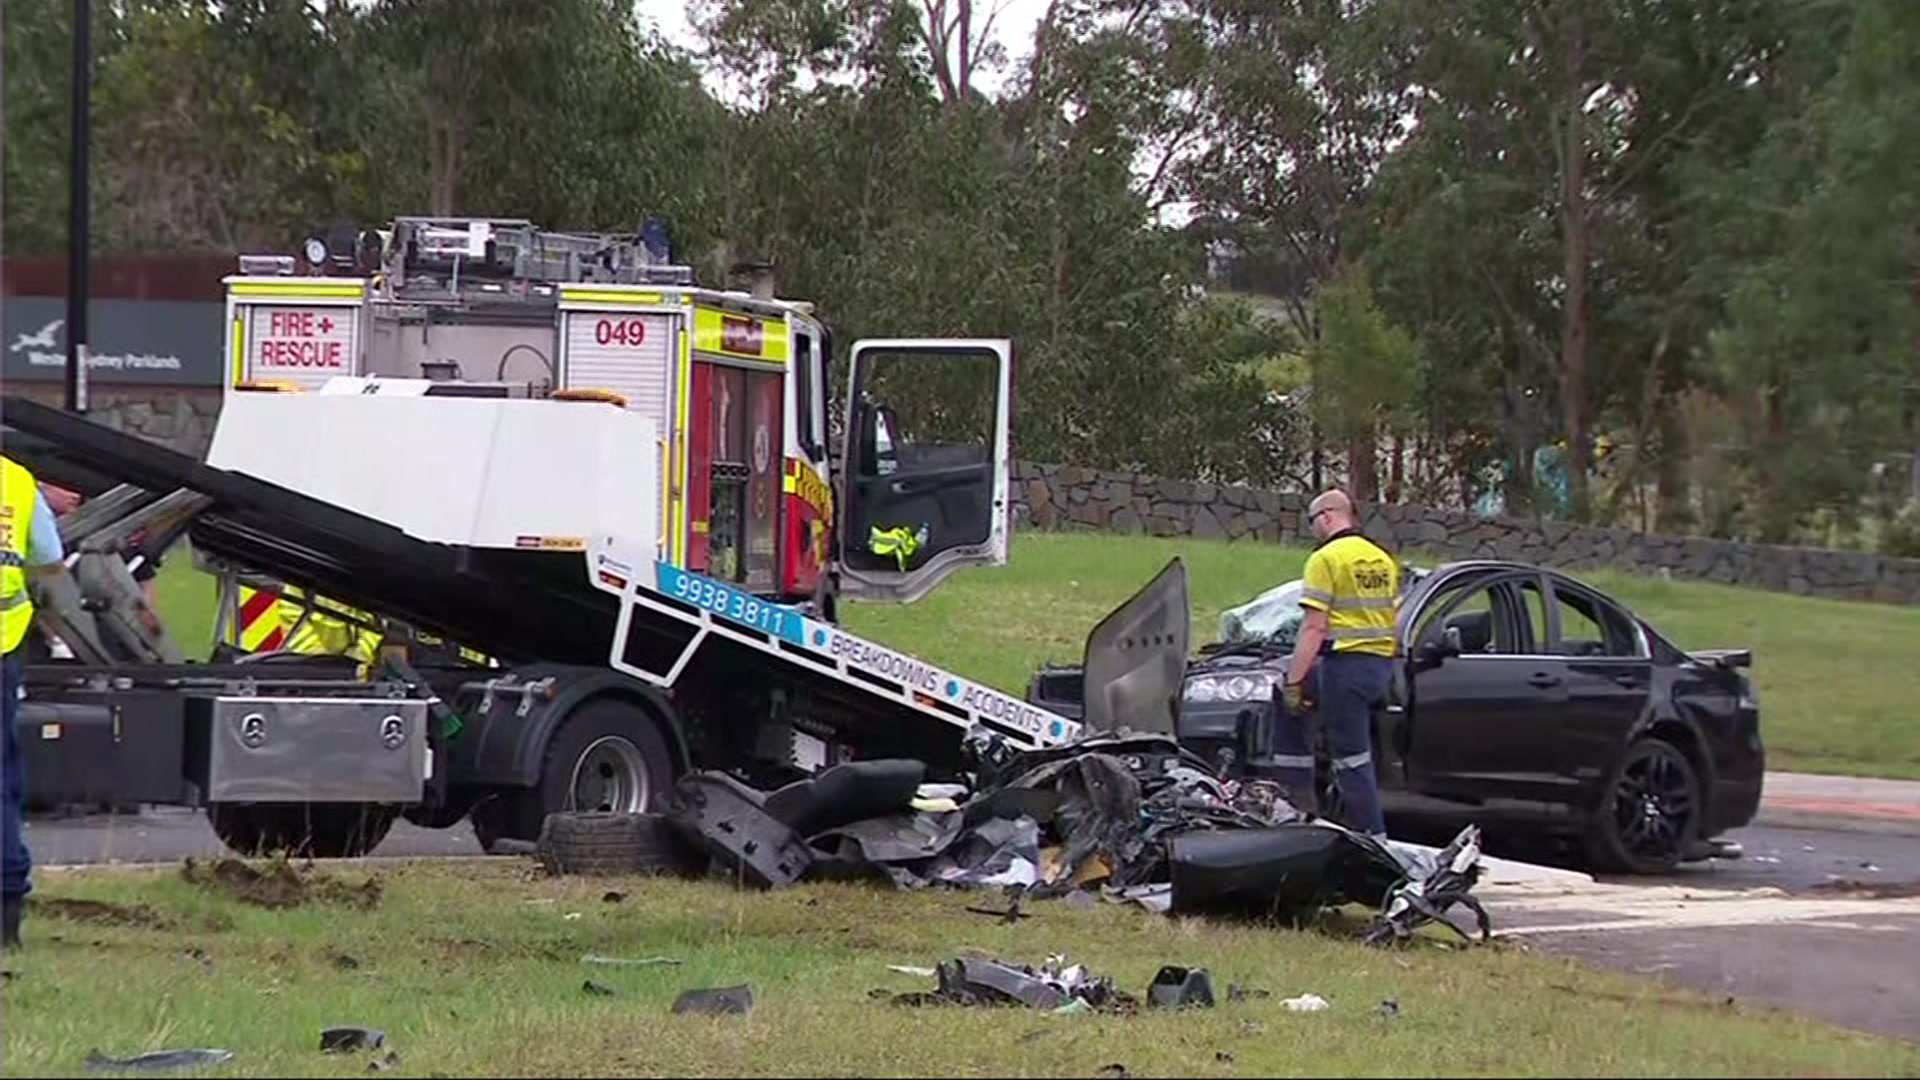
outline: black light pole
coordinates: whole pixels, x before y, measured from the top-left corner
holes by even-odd
[[[69,256],[67,315],[66,409],[79,413],[87,410],[87,370],[88,328],[90,204],[89,191],[91,47],[90,40],[90,0],[74,0],[71,129]]]

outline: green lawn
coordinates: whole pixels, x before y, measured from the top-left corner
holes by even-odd
[[[1099,1075],[1112,1064],[1138,1075],[1916,1075],[1920,1054],[1913,1046],[1508,948],[1375,950],[1351,942],[1335,925],[1323,933],[1170,919],[1108,904],[1084,913],[1046,902],[1012,927],[963,911],[978,894],[896,891],[876,885],[808,885],[769,894],[676,880],[532,880],[517,861],[381,867],[385,895],[372,911],[323,903],[271,912],[203,891],[173,870],[99,870],[42,876],[39,898],[144,905],[165,927],[106,926],[35,914],[1,991],[6,1076],[75,1075],[92,1048],[114,1056],[185,1047],[222,1047],[237,1056],[214,1075],[355,1076],[369,1072],[369,1055],[321,1055],[318,1032],[334,1024],[381,1027],[400,1056],[397,1075]],[[1061,951],[1139,997],[1163,963],[1207,967],[1222,998],[1229,982],[1271,991],[1271,997],[1181,1013],[1066,1017],[1018,1010],[898,1007],[886,995],[931,987],[928,979],[889,972],[887,964],[932,965],[970,950],[1034,966]],[[673,1017],[668,1007],[683,989],[751,984],[757,1005],[748,1017]],[[679,958],[680,966],[589,967],[585,955]],[[1330,1001],[1328,1012],[1290,1014],[1280,1000],[1311,992]],[[326,867],[345,884],[360,883],[368,871]],[[614,989],[615,997],[588,996],[587,978]],[[1400,1007],[1391,1020],[1376,1010],[1388,998]]]
[[[1770,768],[1920,779],[1920,612],[1918,608],[1821,599],[1602,571],[1575,575],[1620,598],[1683,648],[1752,647]],[[1194,614],[1194,645],[1216,638],[1219,612],[1299,574],[1306,551],[1263,543],[1031,532],[1017,536],[1010,566],[956,574],[932,596],[911,607],[859,606],[845,618],[851,629],[1013,692],[1024,693],[1030,673],[1043,660],[1078,662],[1086,634],[1099,618],[1138,589],[1174,554],[1187,561]]]
[[[1770,764],[1772,768],[1920,779],[1920,608],[1818,599],[1601,571],[1578,575],[1626,602],[1684,648],[1753,647]],[[1299,574],[1305,551],[1263,543],[1127,537],[1100,534],[1027,532],[1016,537],[1011,565],[1003,568],[963,571],[917,605],[852,605],[845,619],[852,630],[1019,695],[1024,693],[1031,673],[1043,660],[1078,662],[1087,631],[1177,554],[1186,559],[1195,615],[1194,644],[1214,639],[1220,611]],[[183,643],[203,654],[211,632],[213,588],[182,553],[170,559],[159,580],[162,608]]]

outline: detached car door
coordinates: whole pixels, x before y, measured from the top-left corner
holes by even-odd
[[[856,342],[851,353],[841,473],[844,503],[839,522],[841,590],[853,596],[911,603],[962,566],[1005,564],[1010,540],[1009,438],[1012,346],[1003,339],[894,339]]]

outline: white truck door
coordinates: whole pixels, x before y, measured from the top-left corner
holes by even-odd
[[[1002,339],[887,339],[856,342],[851,352],[841,477],[843,508],[839,516],[841,587],[850,596],[908,602],[919,599],[952,572],[968,565],[1004,565],[1011,533],[1009,455],[1012,342]]]

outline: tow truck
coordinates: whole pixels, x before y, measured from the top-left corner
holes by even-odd
[[[1082,724],[841,628],[839,595],[910,603],[961,567],[1005,563],[1012,529],[1008,483],[1012,344],[1000,339],[889,339],[852,344],[838,458],[829,468],[828,330],[807,303],[776,298],[769,287],[706,289],[641,237],[546,232],[523,220],[404,218],[341,243],[309,242],[304,256],[245,256],[227,284],[226,396],[204,462],[22,398],[5,399],[6,451],[41,476],[89,497],[61,522],[69,573],[35,581],[38,609],[19,727],[36,800],[199,805],[232,849],[350,857],[373,849],[397,818],[440,829],[470,819],[484,847],[535,839],[547,814],[568,810],[647,812],[688,769],[722,769],[767,785],[857,758],[908,756],[952,768],[967,732],[987,730],[1024,749],[1074,740]],[[132,576],[185,538],[216,583],[219,610],[210,660],[190,661]],[[294,594],[305,611],[379,636],[378,654],[363,659],[240,646],[247,621]]]

